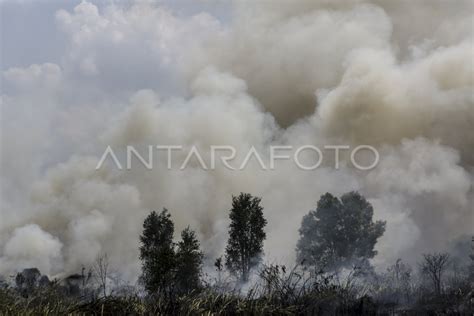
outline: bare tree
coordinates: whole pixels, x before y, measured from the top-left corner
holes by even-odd
[[[107,282],[109,271],[109,262],[108,258],[107,253],[98,256],[95,263],[93,267],[94,277],[96,281],[99,285],[99,287],[102,291],[104,297],[108,296],[107,295]]]
[[[442,278],[445,271],[448,265],[450,258],[449,253],[435,253],[433,254],[423,254],[424,260],[420,265],[422,272],[428,276],[431,280],[434,286],[435,292],[437,295],[441,294],[442,284]]]
[[[395,264],[387,268],[386,280],[389,286],[393,288],[396,294],[401,298],[407,302],[409,302],[411,297],[411,280],[412,270],[410,266],[406,264],[400,258],[397,259]]]

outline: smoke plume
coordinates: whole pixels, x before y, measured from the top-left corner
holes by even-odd
[[[422,252],[443,250],[460,237],[472,233],[474,160],[473,1],[303,1],[237,2],[231,5],[232,18],[220,18],[204,12],[183,14],[157,4],[139,1],[126,6],[116,4],[100,7],[84,1],[71,11],[61,10],[55,14],[57,26],[69,40],[61,61],[3,70],[2,115],[2,200],[0,230],[0,274],[35,266],[51,276],[71,273],[92,263],[99,254],[106,252],[111,264],[126,280],[133,281],[139,276],[138,238],[143,220],[151,210],[169,209],[178,233],[188,225],[197,231],[206,255],[211,259],[221,255],[225,246],[231,196],[245,191],[261,197],[268,224],[265,246],[266,260],[293,264],[300,220],[326,191],[338,195],[357,189],[373,204],[376,218],[388,221],[385,235],[379,240],[374,264],[382,267],[400,257],[414,263]],[[98,170],[94,168],[108,145],[123,159],[127,144],[142,149],[144,157],[148,145],[172,145],[198,148],[204,159],[210,158],[210,145],[229,145],[237,148],[237,161],[253,146],[268,160],[270,145],[373,145],[380,153],[380,164],[370,171],[358,171],[350,163],[349,152],[341,152],[339,170],[334,169],[332,153],[326,153],[321,167],[312,171],[299,170],[291,161],[277,161],[275,170],[261,170],[254,160],[241,172],[219,166],[214,170],[204,170],[198,166],[169,170],[162,156],[155,156],[152,171],[140,166],[120,171],[111,163]],[[186,154],[175,152],[173,161],[182,162]]]

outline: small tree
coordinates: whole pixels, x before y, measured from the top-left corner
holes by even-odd
[[[299,233],[300,238],[297,244],[297,259],[305,265],[322,267],[332,270],[337,270],[343,267],[349,267],[354,264],[367,267],[369,259],[374,257],[377,253],[374,248],[378,238],[382,236],[385,230],[385,222],[379,221],[373,223],[373,209],[371,204],[357,192],[350,192],[342,196],[340,200],[329,193],[324,194],[318,202],[317,208],[304,215]]]
[[[232,196],[232,208],[229,216],[231,221],[230,225],[228,242],[226,248],[225,263],[230,272],[237,276],[243,281],[247,281],[249,276],[250,270],[260,262],[263,254],[263,242],[266,236],[264,229],[267,222],[263,216],[263,209],[260,205],[261,199],[250,194],[241,193],[239,196]]]
[[[101,255],[98,256],[94,264],[93,269],[92,267],[94,277],[100,288],[104,297],[108,296],[107,295],[107,282],[109,271],[109,262],[108,257],[106,252],[105,254]],[[84,281],[85,281],[84,275],[83,277]]]
[[[220,285],[221,281],[221,276],[223,268],[222,257],[221,255],[220,257],[216,258],[215,262],[214,263],[214,267],[215,267],[218,274],[218,282]]]
[[[422,272],[429,277],[433,284],[436,294],[440,295],[442,291],[442,281],[443,275],[446,270],[449,263],[449,259],[450,257],[448,253],[437,253],[433,254],[423,254],[424,259],[420,266]]]
[[[200,287],[200,280],[202,265],[203,254],[200,250],[200,245],[194,233],[189,227],[182,231],[181,236],[182,240],[178,244],[178,249],[176,255],[176,265],[177,263],[176,278],[177,287],[180,292],[187,293]]]
[[[144,284],[145,288],[148,293],[153,293],[160,292],[169,294],[172,289],[172,283],[174,275],[175,259],[174,245],[173,241],[174,225],[167,210],[165,208],[159,215],[153,210],[145,220],[143,226],[143,233],[140,237],[141,246],[140,247],[140,258],[142,261],[142,274],[141,279]]]
[[[387,268],[387,277],[386,281],[388,286],[389,286],[395,290],[395,295],[400,297],[406,302],[410,302],[411,292],[411,288],[412,270],[410,266],[406,264],[400,259],[401,258],[397,259],[395,264],[392,265]]]

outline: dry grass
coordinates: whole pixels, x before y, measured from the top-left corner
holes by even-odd
[[[0,315],[146,315],[394,315],[398,314],[411,315],[451,314],[460,315],[472,315],[472,289],[468,284],[442,298],[425,297],[424,306],[416,306],[411,310],[387,305],[378,299],[376,293],[370,294],[365,285],[349,280],[338,282],[331,277],[321,273],[313,273],[296,269],[286,272],[284,267],[268,266],[261,269],[258,282],[245,293],[237,289],[226,289],[218,284],[208,285],[202,289],[188,294],[171,296],[157,295],[142,297],[136,294],[124,296],[110,296],[103,298],[68,296],[55,284],[45,288],[37,288],[26,297],[14,289],[0,289]],[[428,306],[435,305],[435,309]]]

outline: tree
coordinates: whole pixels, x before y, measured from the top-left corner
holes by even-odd
[[[150,213],[143,223],[143,232],[140,238],[141,245],[140,248],[140,258],[142,261],[142,274],[141,279],[144,284],[145,288],[149,294],[159,292],[169,294],[173,289],[172,284],[174,275],[175,261],[175,256],[173,239],[174,225],[166,208],[159,215],[154,211]]]
[[[223,269],[222,256],[221,256],[217,258],[216,259],[214,263],[214,267],[215,267],[218,274],[218,278],[217,280],[220,285],[221,281],[221,274]]]
[[[312,210],[304,216],[299,230],[300,238],[297,244],[297,258],[303,265],[312,266],[337,271],[341,268],[348,267],[355,265],[368,267],[368,259],[373,258],[377,253],[374,248],[378,238],[382,236],[385,230],[385,222],[381,221],[373,222],[373,206],[362,196],[356,192],[345,193],[340,200],[329,193],[323,194],[318,202],[316,210]]]
[[[392,265],[387,268],[386,278],[385,283],[396,291],[391,296],[399,297],[403,299],[407,304],[410,300],[411,296],[411,286],[412,270],[410,266],[406,264],[400,259],[401,258],[397,259],[395,264]]]
[[[109,262],[108,257],[106,252],[105,254],[98,256],[95,263],[93,267],[94,277],[96,281],[99,285],[99,287],[102,291],[103,297],[107,297],[107,282],[109,271]]]
[[[176,271],[176,284],[179,291],[183,293],[187,293],[200,287],[200,280],[202,265],[203,254],[200,250],[200,245],[197,239],[194,231],[193,231],[188,227],[182,231],[181,236],[182,240],[178,244],[178,249],[176,255],[176,262],[177,266]]]
[[[440,296],[442,289],[442,278],[444,273],[448,266],[450,257],[448,253],[436,253],[432,254],[423,254],[424,260],[420,265],[421,271],[429,277],[433,284],[436,294]]]
[[[243,281],[247,281],[249,276],[250,270],[260,262],[263,254],[263,242],[266,237],[264,230],[267,222],[263,216],[263,209],[260,205],[261,199],[250,194],[241,193],[239,196],[232,196],[232,208],[229,216],[231,221],[229,229],[229,238],[226,248],[225,263],[230,272],[237,276]]]

